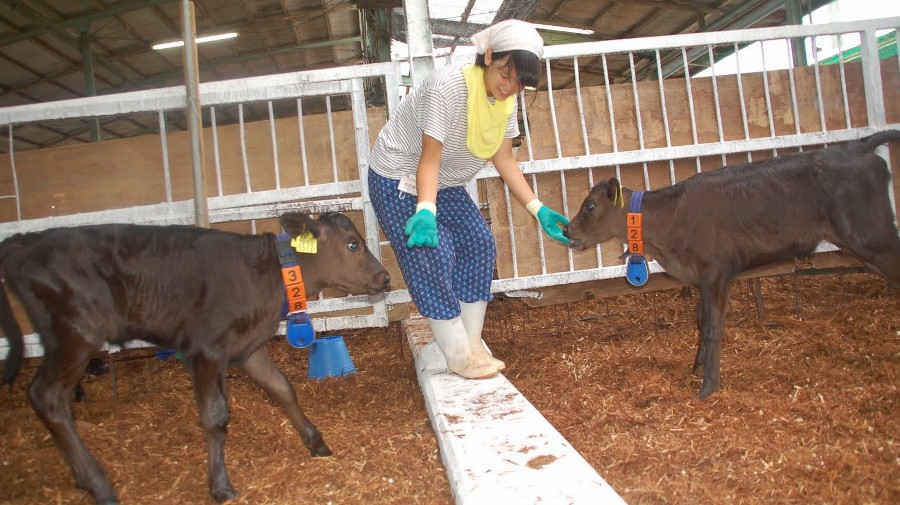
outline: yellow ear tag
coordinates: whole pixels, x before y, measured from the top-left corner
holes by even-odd
[[[302,253],[314,254],[317,253],[317,239],[308,231],[291,239],[291,245],[297,252]]]

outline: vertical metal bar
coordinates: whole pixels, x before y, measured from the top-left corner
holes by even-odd
[[[511,203],[509,193],[509,189],[506,184],[502,184],[504,191],[504,197],[507,213],[507,225],[509,230],[509,234],[511,250],[511,255],[513,270],[513,278],[519,278],[516,242],[512,216]],[[534,177],[532,174],[532,180]]]
[[[183,51],[186,93],[187,97],[186,111],[190,141],[194,192],[195,225],[205,227],[209,227],[209,215],[206,194],[206,180],[202,128],[202,115],[199,88],[199,73],[195,35],[196,28],[193,1],[187,0],[182,0],[182,28],[184,43]]]
[[[93,62],[93,51],[90,43],[89,22],[86,22],[80,34],[80,41],[83,60],[83,71],[86,96],[96,96],[95,76]],[[88,119],[91,141],[96,142],[100,141],[99,118],[93,117]]]
[[[898,222],[898,218],[896,210],[896,200],[895,202],[896,195],[893,190],[893,186],[889,186],[889,194],[892,210],[893,208],[895,214],[894,218],[895,226]],[[895,43],[898,55],[900,55],[900,29],[896,29],[894,33],[895,37]],[[891,172],[892,178],[896,178],[896,174],[892,174],[891,164],[889,161],[887,164],[889,172]],[[898,63],[898,70],[900,70],[900,57],[897,57],[896,59]]]
[[[841,87],[843,111],[844,111],[845,126],[846,130],[851,128],[851,121],[845,70],[842,40],[842,34],[837,34],[838,42],[838,62],[839,66]]]
[[[427,0],[402,0],[407,27],[407,40],[413,85],[416,86],[421,83],[434,67],[433,52],[433,37],[430,22],[429,6]]]
[[[553,94],[550,60],[549,59],[545,61],[546,69],[547,93],[551,117],[551,122],[553,127],[553,131],[557,158],[562,158],[562,152],[559,134]]]
[[[399,109],[400,98],[398,91],[400,86],[400,66],[399,62],[394,62],[394,71],[384,75],[386,100],[388,108],[388,119]]]
[[[585,170],[587,170],[588,182],[588,191],[593,188],[594,182],[593,169],[589,168]],[[595,247],[597,258],[597,264],[598,268],[602,266],[602,256],[601,247],[598,243]]]
[[[302,104],[302,98],[297,98],[298,120],[298,130],[300,150],[300,156],[302,164],[302,168],[304,177],[304,185],[309,186],[310,184],[307,155],[305,140],[304,120]]]
[[[274,114],[272,102],[270,99],[267,103],[269,119],[271,143],[272,145],[275,182],[276,189],[281,189],[280,174],[280,169],[278,151],[276,131]]]
[[[562,211],[564,215],[568,216],[569,214],[567,191],[566,170],[560,170],[560,178],[562,198],[562,203],[563,207]],[[574,271],[574,258],[572,249],[566,248],[569,266],[569,271]]]
[[[214,106],[209,108],[213,143],[214,162],[216,175],[218,196],[223,196],[223,187],[221,173],[221,168],[219,148],[217,127],[216,110]]]
[[[733,46],[734,50],[736,69],[736,80],[738,92],[741,111],[742,124],[745,140],[750,140],[749,127],[746,106],[746,101],[743,88],[742,77],[740,66],[740,49],[738,44],[735,42]],[[748,162],[752,162],[752,153],[748,151],[747,156]]]
[[[634,63],[634,53],[629,50],[629,64],[634,103],[636,124],[638,131],[639,149],[643,150],[645,147],[640,102]],[[650,184],[648,166],[646,162],[642,163],[644,183],[645,189],[650,189]]]
[[[789,68],[797,67],[801,68],[807,66],[806,54],[803,50],[803,39],[786,39],[788,42],[788,54],[792,56],[790,63]],[[788,25],[803,25],[802,20],[803,14],[801,0],[785,0],[785,7],[787,18],[786,20]]]
[[[608,115],[610,126],[613,153],[618,153],[617,135],[613,99],[612,101],[611,92],[606,54],[602,54],[601,57],[603,69],[604,83],[606,94],[608,109]]]
[[[813,61],[818,111],[820,123],[820,129],[823,133],[828,131],[826,121],[825,112],[819,63],[818,58],[814,54]],[[814,51],[816,44],[816,38],[814,35],[811,39],[811,43]]]
[[[775,136],[775,129],[768,79],[768,74],[765,57],[765,51],[763,42],[759,42],[761,55],[761,61],[764,91],[764,96],[770,132],[770,136],[774,138]],[[777,149],[772,149],[773,156],[777,156]]]
[[[871,127],[881,127],[887,124],[883,82],[881,71],[881,65],[877,38],[875,30],[866,30],[860,33],[860,46],[862,61],[862,66],[868,124]],[[891,167],[890,150],[886,145],[882,145],[874,151],[885,160],[888,167]],[[888,184],[888,191],[892,209],[896,209],[894,188],[892,184]]]
[[[167,128],[165,118],[164,111],[158,111],[158,119],[160,127],[160,132],[162,155],[165,188],[166,192],[166,202],[171,204],[173,199],[171,181],[169,161],[169,154],[167,138]]]
[[[719,142],[724,142],[724,134],[721,113],[721,107],[717,83],[718,79],[717,78],[713,47],[712,45],[707,45],[707,49],[710,65],[712,89],[713,89],[714,106],[718,137]],[[721,158],[723,165],[727,164],[726,156],[722,153]]]
[[[327,116],[330,145],[330,151],[332,164],[333,180],[335,182],[339,182],[336,150],[333,121],[333,116],[331,104],[331,96],[326,96],[326,112]]]
[[[543,231],[540,223],[535,220],[535,224],[537,228],[541,268],[542,275],[547,274],[546,257],[544,244]],[[535,195],[539,196],[537,177],[532,173],[532,188]]]
[[[666,142],[666,147],[671,147],[671,132],[667,112],[665,91],[664,84],[664,80],[662,77],[662,70],[660,53],[658,49],[655,49],[655,60],[657,69],[658,81],[658,86],[660,97],[665,138]],[[670,181],[673,186],[676,182],[676,178],[674,168],[674,160],[670,159],[668,160],[670,176]]]
[[[358,170],[363,208],[363,214],[367,246],[379,261],[382,260],[377,219],[371,202],[368,185],[369,130],[364,85],[362,79],[356,78],[351,81],[351,103],[354,126],[354,136]],[[384,300],[384,293],[372,297],[373,314],[383,327],[388,325],[387,307]]]
[[[534,155],[532,139],[531,137],[527,111],[527,105],[525,90],[520,92],[520,98],[519,103],[521,107],[526,136],[528,151],[528,157],[529,161],[534,161]]]
[[[860,33],[860,46],[862,61],[862,67],[868,126],[874,127],[886,125],[886,115],[883,91],[883,84],[879,56],[877,38],[874,30],[867,30]]]
[[[246,144],[246,139],[244,118],[243,109],[243,103],[238,103],[239,123],[240,141],[243,169],[245,180],[246,189],[247,193],[252,192]]]
[[[790,98],[795,124],[795,133],[799,135],[801,132],[801,119],[799,114],[799,110],[797,102],[796,87],[795,83],[794,68],[793,64],[788,66],[788,71],[790,87]],[[792,43],[793,39],[786,39],[788,54],[790,54],[795,49]],[[793,57],[792,61],[797,58],[796,53]]]
[[[898,55],[897,59],[898,67],[898,71],[900,71],[900,29],[896,29],[894,33],[896,50]]]
[[[685,79],[686,93],[688,104],[691,127],[693,145],[695,146],[699,144],[697,131],[696,116],[692,94],[691,77],[687,53],[686,48],[682,46],[681,51]],[[699,157],[695,157],[695,165],[697,174],[701,172],[701,165]]]
[[[8,123],[9,143],[9,154],[14,193],[16,208],[16,217],[17,221],[22,221],[21,198],[17,175],[17,170],[15,161],[14,138],[14,127],[12,123]]]
[[[574,57],[574,69],[575,85],[577,105],[581,124],[582,134],[584,146],[584,151],[585,155],[590,155],[591,153],[586,123],[580,82],[578,57]]]
[[[631,82],[635,109],[635,118],[638,132],[639,148],[643,151],[645,145],[642,122],[642,118],[639,95],[637,81],[635,74],[634,61],[634,52],[629,51],[628,55],[631,78]]]

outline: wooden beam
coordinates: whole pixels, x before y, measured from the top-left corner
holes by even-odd
[[[118,16],[125,13],[174,2],[178,0],[148,0],[143,2],[115,7],[109,7],[99,12],[83,16],[60,20],[49,25],[42,25],[32,30],[25,32],[0,38],[0,47],[31,39],[55,29],[79,27],[94,21]]]
[[[664,9],[669,10],[678,10],[703,13],[705,14],[712,13],[720,13],[723,11],[716,7],[708,7],[685,1],[675,0],[613,0],[615,3],[619,3],[629,7],[637,5]]]
[[[78,37],[73,36],[67,32],[67,29],[59,24],[59,20],[50,19],[44,10],[27,0],[14,0],[11,7],[24,16],[42,27],[79,53],[81,52],[81,43]],[[94,54],[94,58],[96,63],[102,66],[118,78],[131,84],[134,84],[134,79],[125,73],[122,68],[114,64],[103,56]]]
[[[538,0],[503,0],[493,21],[495,23],[503,20],[514,19],[526,20],[530,18],[540,1]]]
[[[356,5],[358,9],[385,9],[402,8],[403,4],[402,0],[357,0]]]

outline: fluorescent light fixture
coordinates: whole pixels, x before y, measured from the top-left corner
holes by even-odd
[[[537,29],[542,30],[576,34],[589,35],[594,35],[596,31],[592,30],[552,25],[530,23]]]
[[[238,32],[231,32],[227,33],[204,36],[196,38],[196,43],[201,43],[234,38],[238,36]],[[180,47],[184,45],[184,40],[178,40],[176,41],[168,42],[156,44],[152,46],[152,49],[157,50],[165,49],[175,47]]]

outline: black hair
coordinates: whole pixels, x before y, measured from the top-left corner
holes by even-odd
[[[507,64],[512,66],[516,70],[520,86],[527,87],[537,87],[541,74],[541,69],[540,60],[537,55],[529,51],[516,49],[508,51],[492,52],[492,60],[501,60],[510,56]],[[487,67],[484,54],[478,54],[476,58],[475,64],[483,68]]]

